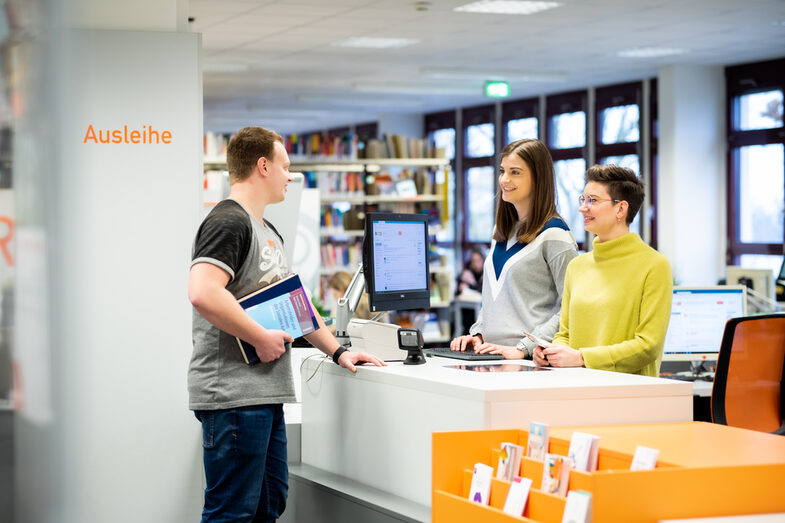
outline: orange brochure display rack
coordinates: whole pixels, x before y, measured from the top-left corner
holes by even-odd
[[[551,427],[549,453],[567,455],[573,430],[600,436],[598,471],[591,473],[570,471],[569,489],[591,492],[591,520],[595,522],[655,522],[663,519],[785,512],[785,497],[782,484],[785,479],[785,437],[709,423],[674,423],[570,427]],[[493,479],[489,506],[468,501],[473,465],[480,462],[496,467],[502,442],[510,442],[526,447],[528,435],[526,430],[512,429],[433,433],[432,488],[432,523],[472,522],[503,523],[519,521],[561,523],[566,498],[549,494],[540,490],[543,463],[526,457],[522,459],[520,476],[532,479],[533,484],[523,517],[510,516],[502,511],[510,483],[500,479]],[[637,445],[660,449],[656,470],[629,471]]]

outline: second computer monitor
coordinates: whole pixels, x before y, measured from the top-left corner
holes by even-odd
[[[744,316],[746,312],[746,289],[742,285],[728,286],[696,287],[674,287],[673,292],[671,315],[663,350],[663,361],[693,361],[716,360],[722,339],[726,322],[730,318]]]
[[[430,307],[430,281],[428,259],[429,246],[427,216],[419,214],[383,213],[367,213],[363,246],[363,266],[371,311],[404,310],[421,309]]]

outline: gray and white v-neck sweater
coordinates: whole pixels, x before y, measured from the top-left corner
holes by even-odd
[[[491,251],[484,263],[482,298],[482,307],[477,321],[470,329],[470,334],[481,334],[485,342],[516,347],[524,351],[526,357],[530,357],[535,344],[523,335],[523,330],[548,341],[552,340],[558,329],[565,272],[570,261],[578,255],[576,242],[568,227],[562,219],[555,217],[548,221],[531,243],[520,243],[514,237],[505,243],[492,242]]]

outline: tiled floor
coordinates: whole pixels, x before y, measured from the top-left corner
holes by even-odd
[[[0,409],[0,523],[11,523],[13,519],[13,469],[14,451],[13,438],[14,430],[13,426],[14,414],[13,410],[8,410]]]

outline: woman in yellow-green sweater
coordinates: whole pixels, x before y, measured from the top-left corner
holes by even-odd
[[[585,188],[579,201],[585,229],[595,234],[592,251],[575,258],[569,265],[566,272],[559,329],[550,346],[534,348],[533,357],[535,364],[557,367],[584,367],[653,376],[658,376],[664,341],[670,315],[672,295],[672,281],[670,264],[664,256],[643,242],[638,235],[629,231],[629,226],[640,208],[644,197],[643,184],[631,170],[613,165],[596,165],[587,170]]]

